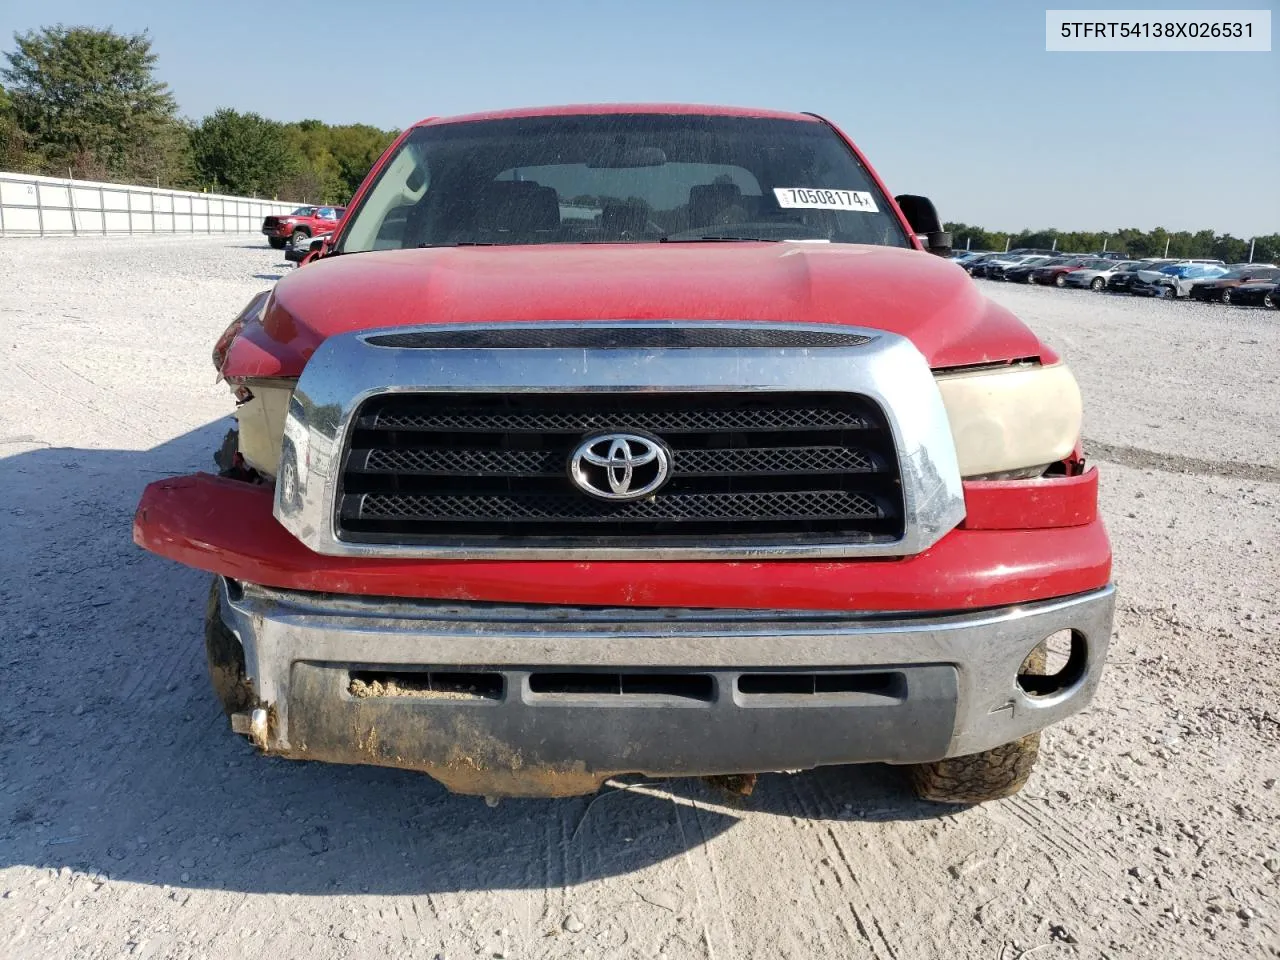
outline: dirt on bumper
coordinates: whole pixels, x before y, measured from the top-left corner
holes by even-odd
[[[396,767],[426,772],[454,792],[499,796],[564,796],[594,792],[605,779],[624,773],[666,777],[733,775],[865,762],[920,763],[975,752],[1017,739],[1084,708],[1096,686],[1109,639],[1113,600],[1110,588],[1059,600],[968,614],[903,618],[801,617],[784,612],[576,610],[381,600],[269,590],[218,578],[216,616],[238,640],[254,709],[232,713],[232,725],[268,753],[299,759]],[[1018,689],[1015,677],[1024,658],[1048,635],[1068,628],[1082,638],[1078,670],[1062,688],[1033,697]]]

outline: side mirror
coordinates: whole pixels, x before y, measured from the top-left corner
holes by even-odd
[[[316,259],[322,254],[330,237],[328,235],[318,238],[313,238],[307,248],[305,253],[299,261],[298,266],[304,266]]]
[[[301,247],[294,247],[290,245],[285,251],[285,259],[301,266],[315,258],[324,248],[326,242],[329,238],[329,234],[323,237],[310,239],[308,243]]]
[[[951,234],[944,231],[933,203],[927,197],[915,195],[898,195],[895,199],[914,233],[926,237],[926,249],[931,253],[946,257],[951,255]]]

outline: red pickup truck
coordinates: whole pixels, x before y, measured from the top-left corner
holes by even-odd
[[[423,770],[457,792],[497,797],[587,794],[615,775],[731,775],[875,761],[903,765],[922,797],[966,804],[1012,794],[1030,775],[1041,729],[1085,707],[1097,686],[1112,627],[1111,548],[1097,509],[1097,474],[1081,456],[1081,395],[1063,359],[942,256],[949,243],[925,197],[891,196],[851,140],[815,115],[710,107],[609,105],[514,111],[425,121],[405,131],[368,175],[339,231],[300,269],[251,301],[215,345],[214,364],[237,398],[237,425],[217,459],[222,471],[156,481],[144,491],[133,530],[141,547],[214,574],[205,625],[210,674],[233,728],[270,755]]]
[[[282,250],[291,239],[295,248],[311,239],[319,238],[333,233],[345,212],[345,208],[329,206],[300,206],[289,215],[268,216],[264,219],[261,231],[266,236],[271,247]]]

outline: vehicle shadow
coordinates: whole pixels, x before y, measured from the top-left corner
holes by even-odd
[[[208,469],[229,421],[223,419],[146,451],[38,448],[0,458],[0,487],[9,492],[11,509],[0,516],[0,661],[8,683],[0,707],[0,866],[69,868],[147,884],[309,894],[331,892],[409,893],[570,885],[643,869],[733,828],[739,819],[759,815],[840,820],[934,819],[952,811],[910,800],[898,773],[886,767],[832,768],[803,774],[762,776],[753,796],[738,799],[699,779],[642,783],[578,799],[506,801],[491,809],[477,798],[451,796],[427,776],[393,770],[304,763],[261,757],[230,731],[205,677],[201,620],[209,576],[147,554],[131,542],[131,515],[144,484],[167,475]],[[0,437],[0,454],[35,445],[30,437]]]

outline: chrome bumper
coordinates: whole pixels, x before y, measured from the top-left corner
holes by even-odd
[[[233,717],[233,726],[270,753],[299,758],[394,766],[425,771],[456,792],[502,795],[562,795],[592,792],[609,776],[626,773],[672,776],[765,771],[861,762],[914,763],[979,752],[1042,729],[1086,707],[1098,682],[1111,633],[1113,589],[1014,607],[944,616],[816,614],[762,611],[543,608],[369,599],[279,591],[220,580],[221,619],[240,641],[258,710]],[[489,694],[352,695],[352,674],[420,675],[428,671],[500,678]],[[1078,652],[1062,690],[1034,697],[1020,689],[1015,677],[1026,655],[1049,635],[1074,630]],[[540,677],[624,677],[621,689],[551,689]],[[672,678],[697,677],[699,694],[685,695]],[[811,690],[796,686],[814,676],[822,678]]]

